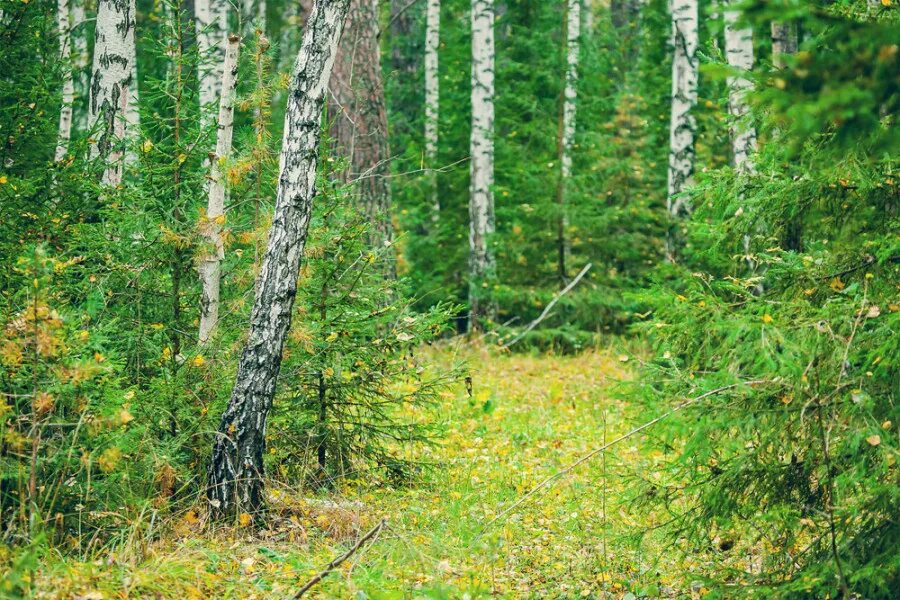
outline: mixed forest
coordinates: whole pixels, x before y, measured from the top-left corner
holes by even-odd
[[[31,598],[685,598],[889,599],[900,591],[900,236],[900,9],[893,0],[8,0],[0,2],[0,598]]]

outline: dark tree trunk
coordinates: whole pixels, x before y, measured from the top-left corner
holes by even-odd
[[[300,264],[308,231],[314,193],[321,131],[320,120],[328,84],[350,0],[316,0],[310,15],[295,66],[287,106],[281,158],[281,168],[275,210],[252,313],[249,337],[240,360],[236,381],[229,404],[223,416],[216,436],[208,478],[207,494],[213,513],[220,516],[244,512],[255,514],[264,509],[263,459],[267,416],[272,403],[281,364],[284,341],[290,326]]]
[[[389,154],[387,121],[378,36],[378,20],[371,0],[350,0],[350,7],[345,30],[330,86],[333,103],[329,107],[333,123],[333,133],[339,154],[348,157],[351,166],[345,180],[356,182],[360,203],[372,222],[372,246],[380,249],[393,242],[393,231],[390,216]],[[389,258],[385,261],[387,274],[392,275],[394,270],[392,251],[388,251]]]

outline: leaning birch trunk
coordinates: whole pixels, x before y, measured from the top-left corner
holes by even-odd
[[[471,95],[472,115],[470,149],[470,277],[469,285],[470,330],[481,329],[483,318],[492,316],[491,305],[484,290],[488,288],[494,272],[494,257],[488,242],[495,229],[493,192],[494,170],[494,13],[493,0],[472,0],[471,10],[472,30],[472,54]]]
[[[386,277],[393,278],[395,274],[392,222],[390,216],[391,200],[387,114],[381,68],[381,56],[378,35],[378,15],[372,0],[351,0],[345,29],[330,85],[334,105],[329,104],[333,119],[333,133],[338,153],[349,158],[350,167],[346,181],[355,182],[357,196],[371,223],[370,241],[373,247],[386,249],[387,253],[382,263]]]
[[[68,0],[58,0],[57,11],[57,21],[60,49],[60,59],[63,69],[63,82],[61,107],[59,120],[58,139],[55,155],[55,160],[60,163],[67,155],[71,135],[73,122],[74,84],[71,60],[71,46],[72,40]]]
[[[796,53],[798,49],[798,35],[796,23],[786,22],[771,22],[771,28],[772,50],[772,62],[774,67],[778,69],[784,69],[786,65],[784,57],[788,55],[792,55]]]
[[[290,326],[300,264],[308,231],[315,188],[321,131],[320,124],[328,84],[350,0],[317,0],[313,7],[294,68],[286,112],[276,204],[251,317],[249,337],[240,360],[234,389],[216,435],[208,475],[207,495],[213,514],[229,516],[241,511],[253,514],[264,508],[263,458],[267,416],[272,404],[281,363],[284,341]]]
[[[121,183],[122,175],[121,147],[126,138],[126,130],[128,106],[133,80],[133,71],[135,11],[135,0],[99,0],[95,33],[95,43],[92,72],[91,95],[89,106],[91,125],[94,129],[94,140],[91,145],[91,156],[105,161],[102,183],[113,188]]]
[[[196,33],[200,61],[198,66],[200,117],[200,126],[205,131],[214,125],[223,73],[224,56],[227,34],[227,5],[225,0],[195,0]]]
[[[566,65],[565,82],[559,130],[559,154],[560,170],[557,191],[557,201],[559,213],[557,223],[558,273],[561,288],[567,284],[567,261],[569,250],[567,235],[568,223],[567,190],[572,168],[572,151],[576,129],[576,109],[580,27],[581,20],[580,7],[581,0],[568,0],[566,15]]]
[[[668,175],[667,209],[671,220],[666,242],[666,257],[670,262],[675,260],[681,220],[690,214],[690,207],[681,195],[684,190],[691,182],[694,170],[696,119],[693,112],[697,102],[698,68],[698,0],[672,0],[671,7],[673,56],[671,94],[670,141]]]
[[[753,171],[752,155],[756,148],[756,129],[749,121],[749,108],[746,102],[746,95],[752,84],[743,74],[753,68],[753,52],[752,29],[735,27],[741,14],[733,10],[726,10],[724,14],[725,28],[725,53],[729,66],[741,73],[728,77],[729,96],[728,104],[732,122],[731,134],[734,165],[739,172],[746,173]]]
[[[199,267],[202,290],[200,308],[199,343],[204,345],[209,339],[218,321],[220,297],[221,263],[224,258],[224,242],[223,229],[225,218],[226,179],[224,169],[224,164],[231,152],[234,114],[234,97],[236,82],[240,37],[233,35],[228,38],[224,62],[215,154],[210,156],[211,170],[206,217],[203,223],[203,233],[207,240],[208,248],[201,260]]]
[[[425,150],[428,169],[430,201],[432,208],[432,222],[439,221],[440,205],[437,184],[437,174],[435,170],[437,163],[439,108],[439,59],[440,15],[441,5],[440,0],[427,0],[426,13],[426,30],[424,63],[425,77]]]

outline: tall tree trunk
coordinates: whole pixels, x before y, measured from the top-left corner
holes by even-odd
[[[492,318],[493,309],[484,290],[488,289],[495,270],[494,256],[488,242],[495,229],[493,190],[494,174],[494,0],[472,0],[471,9],[472,33],[472,54],[471,95],[472,115],[470,149],[470,277],[469,285],[470,330],[480,330],[483,318]]]
[[[771,28],[772,50],[772,61],[774,66],[778,69],[783,69],[786,65],[783,57],[796,53],[798,49],[798,35],[796,23],[788,22],[771,22]]]
[[[215,153],[211,158],[211,170],[206,217],[203,226],[209,247],[201,260],[199,268],[202,285],[200,309],[199,342],[204,345],[209,339],[218,321],[219,304],[220,298],[221,262],[224,258],[224,244],[223,227],[225,220],[226,179],[224,169],[224,164],[231,152],[234,114],[234,97],[236,82],[240,38],[233,34],[228,40],[225,54]]]
[[[439,110],[439,66],[440,20],[441,0],[427,0],[426,13],[426,31],[424,64],[425,72],[425,149],[429,183],[430,202],[432,207],[432,222],[439,221],[440,205],[437,184],[437,174],[435,170],[437,166]]]
[[[201,126],[204,130],[212,127],[215,119],[223,73],[224,55],[227,40],[228,20],[227,3],[223,0],[195,0],[196,35],[200,60],[198,67],[199,91],[199,102],[201,110]]]
[[[70,34],[70,40],[72,52],[72,67],[77,84],[76,91],[76,100],[77,106],[74,110],[74,124],[76,131],[86,131],[88,127],[88,116],[89,112],[86,99],[90,97],[88,64],[89,60],[86,27],[85,5],[85,0],[74,0],[72,4],[72,14]]]
[[[677,250],[680,225],[679,221],[690,214],[690,208],[684,198],[678,197],[691,181],[694,170],[696,119],[693,112],[697,102],[698,68],[698,0],[672,0],[671,5],[673,57],[672,68],[670,133],[667,205],[670,221],[666,242],[666,256],[669,261],[674,261]]]
[[[576,129],[576,110],[581,12],[580,0],[568,0],[565,25],[566,53],[566,63],[565,82],[559,130],[558,150],[560,166],[560,171],[557,189],[557,201],[559,212],[557,224],[558,275],[561,289],[567,284],[567,259],[569,251],[569,243],[567,237],[568,221],[567,190],[572,168],[572,151]]]
[[[390,215],[391,198],[389,180],[389,163],[388,128],[382,79],[376,3],[371,0],[351,0],[345,31],[340,43],[341,48],[335,66],[330,88],[334,104],[329,107],[333,121],[333,133],[338,153],[349,158],[350,168],[346,179],[356,183],[360,202],[372,223],[371,244],[379,248],[393,245],[393,230]],[[389,249],[385,265],[386,274],[391,275],[394,269],[393,250]]]
[[[62,161],[66,156],[70,142],[73,122],[74,85],[71,59],[71,46],[72,40],[68,0],[58,0],[57,9],[57,21],[60,49],[60,60],[63,70],[63,83],[57,147],[54,158],[57,162]]]
[[[303,254],[314,197],[321,129],[320,122],[327,89],[350,0],[316,0],[309,18],[295,65],[288,100],[280,161],[281,169],[274,213],[252,313],[249,338],[240,359],[236,381],[229,404],[222,418],[214,444],[208,476],[207,495],[214,514],[227,515],[242,511],[253,514],[264,508],[263,459],[267,415],[271,407],[281,363],[284,341],[290,326],[300,264]]]
[[[96,23],[94,56],[93,60],[90,105],[90,120],[96,129],[94,141],[91,146],[91,157],[101,157],[106,163],[102,181],[104,185],[115,187],[121,183],[122,175],[121,146],[125,140],[129,98],[133,81],[133,58],[135,54],[135,0],[99,0]]]
[[[746,93],[752,86],[751,82],[741,74],[728,77],[729,95],[729,112],[732,118],[732,129],[731,134],[734,165],[739,172],[753,172],[752,156],[756,148],[756,130],[748,120],[749,109],[746,102]],[[735,27],[740,17],[740,12],[733,10],[724,10],[725,32],[725,51],[728,64],[733,68],[742,72],[750,71],[753,66],[753,53],[752,30],[748,28]]]

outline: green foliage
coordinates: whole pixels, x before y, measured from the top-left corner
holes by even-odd
[[[407,478],[415,466],[406,458],[413,445],[431,442],[440,430],[426,409],[437,401],[441,392],[462,376],[459,365],[436,372],[418,349],[446,333],[455,307],[441,303],[418,315],[410,309],[414,301],[400,295],[401,283],[384,277],[381,264],[392,249],[370,250],[369,237],[370,224],[363,211],[348,202],[348,190],[337,185],[330,173],[322,178],[299,287],[297,307],[282,369],[287,385],[272,423],[273,457],[279,473],[328,485],[335,478],[367,476],[372,468],[398,481]]]
[[[897,62],[882,28],[838,7],[824,14],[815,8],[792,13],[812,41],[842,40],[799,55],[786,70],[774,74],[756,97],[760,107],[774,108],[763,124],[772,137],[756,159],[756,174],[740,175],[727,168],[708,173],[690,193],[695,212],[689,225],[685,262],[665,271],[669,279],[639,297],[653,309],[653,318],[638,329],[648,336],[654,355],[642,372],[646,382],[641,388],[651,404],[696,396],[736,382],[756,382],[705,400],[671,422],[662,441],[673,452],[666,481],[644,488],[654,510],[670,520],[670,531],[683,551],[730,553],[718,562],[717,572],[699,573],[722,583],[746,585],[753,595],[806,598],[854,594],[868,598],[889,598],[900,582],[900,562],[896,553],[898,497],[897,396],[900,308],[896,303],[898,273],[897,164],[883,150],[897,141],[889,131],[891,117],[877,121],[866,116],[891,106],[895,92],[884,93]],[[852,63],[858,55],[872,58],[877,78],[843,71],[836,65]],[[745,551],[758,555],[758,568],[744,569],[738,558]],[[855,102],[863,103],[857,119],[846,109]],[[823,95],[821,86],[831,86],[836,95]]]

